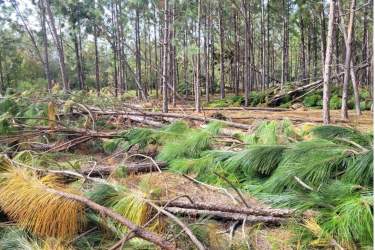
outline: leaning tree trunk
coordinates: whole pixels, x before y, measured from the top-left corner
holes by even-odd
[[[69,84],[69,83],[66,72],[65,63],[64,49],[63,46],[62,41],[60,41],[60,36],[58,35],[53,14],[51,10],[51,8],[50,4],[48,0],[44,0],[44,2],[47,13],[50,23],[50,25],[52,32],[53,39],[58,52],[59,63],[61,76],[63,84],[63,88],[64,92],[66,92],[70,89]]]
[[[325,61],[324,65],[323,84],[323,123],[325,124],[329,124],[330,122],[330,108],[329,104],[330,100],[330,85],[329,81],[330,79],[331,65],[332,57],[333,37],[334,25],[334,21],[336,6],[336,0],[330,0],[329,18],[327,38],[326,47]]]
[[[343,89],[342,98],[341,115],[342,119],[348,119],[348,106],[347,108],[348,94],[349,82],[351,62],[352,39],[352,38],[354,18],[355,13],[356,0],[352,0],[350,11],[349,20],[347,31],[347,38],[345,39],[346,49],[345,59],[344,70],[344,78]],[[352,85],[356,85],[355,81]],[[356,89],[355,86],[354,89]],[[359,111],[360,113],[360,108]]]

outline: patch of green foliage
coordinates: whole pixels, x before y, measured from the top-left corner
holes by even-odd
[[[172,141],[164,145],[156,159],[163,161],[168,162],[180,158],[198,158],[203,151],[211,149],[212,143],[214,138],[218,133],[222,125],[220,122],[216,122],[208,124],[204,129],[192,130],[188,133],[174,141]]]
[[[373,150],[371,149],[366,152],[363,152],[350,158],[347,163],[347,167],[345,172],[342,177],[343,180],[350,183],[355,183],[359,185],[370,186],[374,185],[373,184]]]
[[[251,145],[252,144],[263,144],[268,145],[281,144],[285,144],[289,143],[290,138],[296,140],[300,137],[294,131],[292,123],[288,120],[282,120],[281,122],[273,121],[262,121],[256,125],[253,133],[249,135],[242,136],[242,140],[246,143]]]
[[[19,106],[18,105],[13,99],[9,98],[3,98],[5,99],[1,99],[0,104],[0,114],[4,114],[7,113],[11,115],[15,115],[17,114],[19,110]]]
[[[341,108],[341,104],[342,100],[339,96],[335,95],[333,95],[332,97],[331,95],[330,102],[330,109],[339,109]]]
[[[176,159],[171,161],[169,165],[169,170],[183,174],[187,174],[194,173],[198,175],[197,179],[201,179],[201,177],[209,173],[212,167],[214,166],[212,157],[209,155],[205,155],[205,156],[198,158],[194,159],[188,158],[182,158]]]
[[[331,140],[335,142],[342,143],[347,143],[353,142],[361,145],[365,147],[368,147],[372,145],[373,137],[371,134],[366,134],[362,133],[357,130],[350,128],[331,125],[327,125],[323,126],[320,126],[313,128],[310,132],[314,137],[324,139]]]
[[[298,187],[298,183],[295,179],[296,177],[300,179],[305,183],[314,187],[318,187],[321,183],[325,183],[337,173],[344,170],[346,161],[345,160],[349,155],[348,147],[334,143],[330,141],[322,139],[317,139],[309,141],[304,141],[293,144],[290,148],[285,151],[283,159],[274,173],[264,184],[262,188],[268,192],[283,192],[286,188],[291,189]]]
[[[313,107],[320,106],[319,104],[318,106],[318,101],[322,99],[321,95],[317,94],[311,94],[306,96],[305,96],[303,100],[303,103],[305,107]]]
[[[220,99],[214,100],[208,103],[208,107],[212,108],[231,107],[237,107],[241,106],[244,102],[244,97],[242,96],[230,96],[232,97],[227,97],[223,99]]]
[[[0,115],[0,135],[8,135],[16,131],[16,128],[13,127],[10,121],[11,121],[12,117],[13,116],[8,113],[3,113],[5,114]]]
[[[262,103],[265,103],[266,99],[266,94],[263,92],[258,92],[252,91],[250,94],[249,98],[249,102],[250,106],[256,106]]]
[[[129,149],[132,145],[138,145],[141,149],[145,148],[148,144],[157,144],[161,145],[178,140],[186,136],[191,130],[186,123],[187,122],[179,121],[168,125],[160,129],[142,128],[133,128],[127,131],[120,134],[118,138],[108,140],[103,143],[103,148],[106,153],[112,153],[120,147],[125,150]]]
[[[224,166],[232,172],[236,172],[239,177],[241,172],[244,177],[250,178],[257,175],[264,176],[270,176],[272,172],[276,169],[282,159],[283,153],[287,146],[281,145],[251,145],[246,149],[238,152],[224,161]]]

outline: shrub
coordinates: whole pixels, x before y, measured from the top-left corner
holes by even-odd
[[[18,112],[18,108],[19,109],[17,104],[14,100],[7,98],[6,98],[0,101],[0,114],[8,113],[12,115],[14,115]]]
[[[265,97],[266,97],[264,93],[260,92],[251,92],[250,97],[250,105],[252,106],[256,106],[261,103],[264,103],[265,101]]]
[[[330,109],[340,109],[341,107],[341,101],[342,101],[340,97],[336,95],[333,95],[330,100]]]
[[[318,94],[311,94],[313,95],[309,95],[304,98],[303,102],[304,106],[309,107],[313,107],[318,106],[318,101],[321,100],[321,96]]]
[[[279,106],[281,108],[290,108],[292,104],[290,103],[292,102],[286,102],[288,103],[284,103]]]

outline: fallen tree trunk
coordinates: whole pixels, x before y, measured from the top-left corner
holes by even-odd
[[[323,84],[323,79],[321,79],[319,80],[306,85],[304,85],[293,90],[283,93],[276,95],[271,99],[269,100],[267,104],[270,105],[277,105],[280,100],[287,96],[295,96],[300,93],[302,93],[309,90],[313,88],[317,88],[321,85]],[[344,72],[341,72],[341,73],[331,76],[330,80],[333,79],[338,78],[344,75]],[[356,67],[356,69],[357,71],[364,68],[368,67],[368,64],[364,64]]]
[[[127,174],[133,174],[151,172],[152,172],[160,170],[155,166],[155,164],[151,162],[143,162],[141,163],[132,163],[128,165],[124,166],[97,166],[89,168],[87,167],[81,170],[81,174],[85,175],[85,176],[89,175],[91,177],[98,177],[110,175],[117,167],[123,167]],[[156,162],[159,168],[162,169],[166,167],[168,165],[164,162]]]
[[[208,216],[215,219],[224,220],[233,220],[237,221],[238,220],[242,221],[246,220],[247,223],[256,223],[275,224],[279,224],[287,220],[285,219],[287,218],[268,216],[259,216],[243,214],[235,213],[223,212],[219,211],[203,210],[191,209],[175,207],[167,207],[166,210],[174,214],[184,215],[193,217]]]
[[[277,117],[271,116],[272,117],[265,116],[255,115],[257,116],[238,117],[231,117],[231,119],[238,120],[254,119],[271,120],[282,120],[287,119],[294,122],[306,122],[317,123],[321,123],[324,121],[321,119],[314,119],[307,117],[293,117],[289,116],[285,117],[286,116],[281,117]],[[348,123],[349,122],[348,120],[338,119],[332,119],[332,122]]]
[[[263,208],[257,207],[259,208],[236,207],[231,206],[208,203],[198,202],[191,203],[179,201],[171,201],[173,202],[163,204],[163,202],[159,203],[162,205],[168,204],[168,206],[188,209],[199,210],[203,210],[221,212],[233,213],[247,215],[265,216],[280,217],[290,217],[294,215],[296,211],[289,209],[281,209]]]
[[[224,124],[229,127],[237,128],[247,130],[251,127],[249,125],[238,123],[211,118],[193,115],[189,115],[174,113],[149,112],[137,113],[139,112],[116,111],[107,111],[95,110],[91,109],[92,112],[98,115],[122,115],[132,120],[151,125],[151,124],[145,117],[175,118],[180,119],[185,119],[206,122],[214,122],[212,121],[220,122]],[[157,123],[152,123],[156,127],[162,126],[162,123]]]
[[[202,111],[238,111],[244,110],[257,111],[261,111],[278,112],[287,111],[291,110],[286,108],[270,107],[219,107],[215,108],[202,108]],[[169,108],[169,111],[195,111],[195,108],[185,107],[183,108]],[[144,108],[141,110],[147,111],[151,111],[155,108]]]

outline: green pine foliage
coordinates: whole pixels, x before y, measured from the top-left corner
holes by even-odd
[[[225,160],[224,165],[229,170],[232,172],[239,173],[243,174],[244,177],[248,177],[250,178],[255,175],[270,176],[274,169],[276,169],[278,165],[282,159],[283,153],[287,147],[283,145],[250,145],[247,149],[234,153],[232,156]]]
[[[214,166],[213,159],[210,155],[207,155],[202,157],[194,159],[188,158],[181,158],[170,161],[169,168],[170,171],[179,173],[184,174],[189,174],[193,173],[197,174],[197,178],[201,180],[201,177],[205,175],[212,174],[212,172],[210,172]]]
[[[275,121],[263,121],[258,124],[254,130],[253,134],[247,135],[242,136],[242,140],[246,143],[251,145],[254,144],[261,144],[270,145],[281,144],[285,144],[289,143],[290,139],[297,140],[300,136],[294,132],[293,124],[290,121],[286,119],[279,122]]]
[[[333,142],[343,143],[354,142],[363,146],[364,147],[368,147],[372,145],[373,137],[371,134],[365,134],[351,128],[337,126],[331,125],[324,125],[326,126],[321,126],[313,128],[310,132],[314,137],[335,141]]]
[[[223,126],[218,122],[208,124],[204,129],[198,129],[192,130],[176,140],[171,142],[164,145],[156,159],[163,161],[170,162],[179,158],[196,158],[200,157],[202,152],[211,149],[212,144],[214,137],[218,134],[220,129]]]
[[[372,186],[373,184],[373,150],[367,150],[369,151],[354,156],[349,159],[348,158],[347,166],[346,170],[342,177],[344,181],[351,183],[354,183],[360,185],[368,186]]]
[[[295,188],[299,185],[295,178],[297,177],[307,184],[317,188],[321,183],[325,183],[339,173],[345,169],[346,158],[349,156],[349,148],[324,139],[315,139],[310,141],[304,141],[293,144],[290,148],[285,151],[283,159],[279,164],[278,168],[274,172],[270,179],[266,181],[263,187],[265,191],[274,192],[281,192],[287,188]]]
[[[160,129],[142,128],[133,128],[121,134],[118,138],[107,140],[103,143],[103,148],[106,153],[112,153],[120,147],[125,150],[129,149],[132,146],[137,144],[140,148],[144,148],[150,144],[166,144],[170,142],[175,141],[181,138],[191,130],[186,123],[187,122],[179,121],[168,125]]]
[[[355,242],[359,242],[361,246],[370,246],[373,242],[373,216],[372,212],[373,206],[373,198],[372,194],[358,195],[354,195],[345,199],[333,209],[331,213],[324,214],[320,216],[321,223],[323,229],[333,235],[344,245],[349,245]]]

